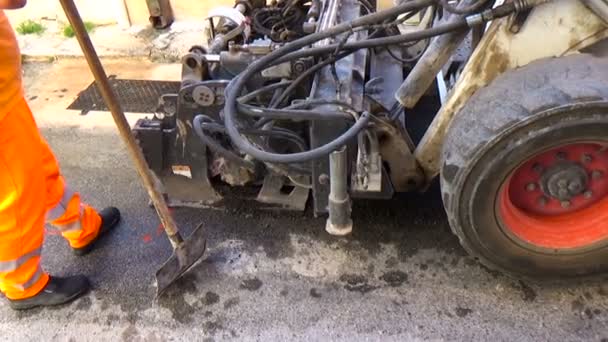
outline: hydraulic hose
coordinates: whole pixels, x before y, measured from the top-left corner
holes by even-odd
[[[450,32],[467,29],[467,21],[463,19],[460,21],[427,29],[404,35],[364,40],[360,42],[350,43],[345,44],[344,47],[348,52],[341,53],[333,58],[329,58],[315,65],[296,78],[283,92],[277,101],[270,106],[274,108],[283,103],[302,81],[324,67],[347,56],[357,49],[364,48],[363,43],[372,47],[383,45],[394,45],[393,41],[398,41],[405,40],[414,42]],[[308,49],[289,54],[279,59],[272,65],[294,59],[325,54],[335,51],[339,44],[332,44],[324,47]],[[249,97],[249,94],[244,96]],[[386,38],[392,38],[391,40]]]
[[[237,105],[237,99],[248,79],[258,72],[264,69],[278,58],[321,40],[346,32],[355,28],[381,22],[389,18],[395,17],[402,13],[408,12],[426,7],[436,2],[435,0],[413,0],[390,9],[380,12],[373,13],[333,27],[324,31],[309,35],[287,44],[281,48],[274,51],[251,64],[249,68],[232,80],[226,90],[226,99],[224,115],[224,121],[227,133],[237,147],[243,152],[260,161],[278,163],[295,163],[314,160],[325,156],[344,145],[366,127],[371,116],[366,112],[344,133],[329,143],[314,149],[304,152],[289,154],[281,154],[271,153],[258,149],[240,134],[236,125]],[[335,44],[333,51],[339,46]]]
[[[345,120],[353,119],[351,118],[353,117],[346,113],[337,111],[320,111],[302,110],[282,108],[283,109],[263,108],[242,104],[238,104],[238,112],[253,117],[261,117],[279,120],[304,121],[324,121],[340,119]]]
[[[336,100],[316,99],[311,100],[305,100],[301,102],[296,103],[284,108],[284,110],[293,109],[300,109],[309,108],[315,106],[328,105],[332,105],[346,108],[353,112],[357,111],[353,106],[347,103],[340,101]],[[256,122],[255,125],[256,128],[261,127],[275,120],[270,118],[266,117]],[[266,110],[263,107],[262,110]]]
[[[275,83],[265,86],[249,93],[239,98],[238,101],[240,103],[246,103],[256,98],[257,96],[267,92],[273,91],[279,89],[288,87],[293,82],[289,81],[282,81],[284,82]]]
[[[281,94],[277,100],[272,102],[270,105],[271,108],[276,108],[282,105],[289,96],[296,89],[299,84],[309,77],[313,75],[324,67],[332,63],[334,63],[346,57],[353,52],[347,51],[346,52],[338,54],[333,55],[308,69],[297,77]],[[370,39],[375,38],[383,31],[377,30],[369,36]],[[381,26],[392,25],[398,24],[394,22],[390,22]],[[337,49],[340,44],[335,44]],[[419,13],[417,12],[411,12],[414,13]],[[409,14],[406,18],[410,16]]]
[[[252,147],[250,148],[242,148],[243,152],[249,154],[248,150],[251,151],[251,155],[258,160],[271,163],[285,163],[289,164],[294,163],[299,163],[314,160],[325,156],[344,145],[357,136],[359,132],[366,128],[370,118],[370,114],[368,112],[364,112],[354,125],[352,126],[345,132],[334,140],[327,144],[317,148],[308,151],[289,154],[281,154],[271,153],[258,149],[248,142],[246,143]],[[241,139],[245,140],[242,136]]]
[[[260,129],[249,129],[241,130],[240,132],[245,135],[260,136],[264,136],[279,139],[287,140],[293,143],[302,151],[306,151],[306,142],[299,136],[296,133],[289,130],[278,127],[274,127],[270,130]],[[211,122],[204,122],[200,124],[203,131],[207,131],[225,134],[225,127],[217,123]]]
[[[291,105],[284,109],[300,109],[309,108],[313,106],[329,105],[333,105],[343,107],[351,110],[352,111],[357,111],[353,106],[347,103],[338,100],[326,99],[314,99],[310,100],[304,100],[300,102]]]
[[[443,24],[427,29],[405,34],[387,37],[369,39],[345,44],[342,50],[351,52],[359,49],[380,47],[389,45],[402,44],[409,42],[422,40],[450,32],[466,29],[472,26],[478,25],[530,8],[549,1],[550,0],[514,0],[514,2],[509,2],[492,9],[486,10],[480,13],[468,16],[460,20],[446,24]],[[295,59],[312,56],[319,56],[333,52],[339,46],[339,42],[320,47],[316,47],[295,52],[291,48],[288,54],[281,54],[273,60],[267,62],[268,65],[263,67],[269,67]],[[291,43],[295,43],[311,36],[307,36],[297,41]],[[374,14],[380,14],[387,11],[382,11]],[[280,52],[284,49],[279,49],[274,52]],[[363,19],[371,15],[358,18]],[[299,45],[298,49],[304,47]],[[337,34],[343,33],[343,30]],[[342,26],[344,24],[333,27]]]
[[[225,134],[225,127],[218,124],[204,115],[198,115],[193,119],[194,131],[202,142],[213,151],[223,156],[228,160],[235,163],[240,166],[250,170],[256,169],[254,163],[244,159],[224,147],[213,139],[204,133],[205,130]],[[298,136],[294,133],[288,130],[279,128],[275,128],[272,130],[263,130],[259,129],[245,130],[242,133],[247,135],[268,136],[291,141],[302,151],[306,150],[306,143]],[[286,170],[282,170],[286,174],[291,172],[302,175],[310,175],[310,170],[296,165],[288,165]]]
[[[296,89],[299,84],[309,77],[313,75],[320,70],[326,66],[339,60],[349,55],[351,53],[343,53],[337,56],[333,56],[316,64],[301,74],[284,90],[276,101],[269,106],[272,108],[276,108],[282,105],[284,101],[288,99],[289,95]]]
[[[225,157],[226,159],[235,163],[238,165],[250,170],[254,170],[256,165],[252,162],[244,159],[237,155],[231,151],[225,148],[219,143],[204,133],[202,127],[202,122],[206,117],[203,115],[197,115],[193,120],[193,127],[195,132],[201,141],[208,147],[213,151]]]
[[[325,60],[320,63],[316,64],[297,77],[283,92],[277,101],[270,107],[278,107],[284,102],[300,83],[324,67],[351,54],[353,50],[348,50],[346,52]],[[278,60],[281,60],[285,59],[290,60],[303,57],[314,56],[322,54],[326,51],[328,52],[335,51],[339,44],[333,44],[322,49],[316,48],[305,50],[297,54],[288,55]],[[431,30],[425,30],[419,32],[426,32],[429,36],[426,38],[457,30],[466,28],[467,24],[465,20],[462,20],[455,28],[450,25],[446,25],[443,27],[437,27],[439,33]],[[376,41],[376,39],[368,39],[363,42],[382,43],[382,41]],[[410,41],[417,42],[416,38],[411,36]],[[345,49],[352,45],[347,43],[343,45]]]
[[[472,14],[478,12],[484,8],[488,4],[490,0],[479,0],[472,4],[463,6],[460,2],[459,4],[455,6],[450,4],[448,0],[440,0],[441,6],[448,12],[456,14],[465,15]]]
[[[200,114],[196,116],[193,122],[199,128],[194,131],[205,145],[207,145],[213,151],[223,156],[229,160],[236,163],[241,166],[251,170],[251,165],[245,164],[250,162],[229,151],[203,132],[207,131],[217,133],[226,134],[225,127],[217,123],[205,115]],[[259,136],[267,136],[290,141],[294,143],[301,151],[305,151],[307,147],[303,139],[293,132],[279,127],[276,127],[271,130],[253,129],[242,130],[241,134]],[[311,169],[295,164],[289,164],[284,167],[267,163],[265,164],[275,171],[286,176],[295,173],[295,174],[307,176],[311,174]]]
[[[467,29],[468,25],[467,20],[463,19],[456,22],[436,26],[431,28],[400,35],[363,40],[344,44],[342,51],[352,52],[359,49],[380,47],[390,45],[394,45],[431,38],[449,32]],[[334,52],[339,44],[336,43],[302,50],[301,51],[291,52],[272,61],[268,66],[272,66],[296,59],[312,56],[318,56]],[[282,49],[278,49],[277,52]]]
[[[403,43],[429,38],[445,33],[461,29],[465,29],[471,25],[478,25],[484,22],[508,15],[522,8],[518,1],[516,5],[509,3],[473,16],[447,24],[403,35],[372,39],[344,44],[340,43],[305,50],[297,51],[318,41],[344,33],[364,26],[368,26],[403,13],[421,9],[435,3],[435,0],[412,0],[388,10],[367,15],[291,42],[254,62],[242,73],[232,80],[226,90],[226,99],[224,115],[224,122],[227,133],[237,147],[243,152],[261,161],[276,163],[295,163],[313,160],[324,156],[334,151],[356,136],[366,126],[370,116],[367,112],[362,115],[348,131],[327,144],[305,152],[289,154],[281,154],[271,153],[258,149],[239,133],[236,123],[238,111],[237,97],[243,89],[250,78],[257,73],[272,65],[296,58],[319,54],[325,54],[340,49],[349,51]],[[533,0],[540,3],[548,0]]]

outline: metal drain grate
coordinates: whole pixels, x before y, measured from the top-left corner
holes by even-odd
[[[170,81],[161,81],[141,80],[119,79],[110,77],[110,82],[121,105],[124,112],[139,113],[154,113],[158,105],[158,100],[161,95],[169,93],[178,93],[180,88],[180,82]],[[77,98],[67,109],[74,110],[80,110],[83,115],[93,110],[104,111],[109,110],[97,88],[94,82],[84,90],[80,92]]]

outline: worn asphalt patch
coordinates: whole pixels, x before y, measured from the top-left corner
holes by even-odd
[[[121,208],[125,219],[103,245],[84,258],[74,257],[63,239],[56,235],[46,235],[42,264],[49,273],[60,275],[83,273],[91,278],[94,290],[84,298],[65,306],[15,314],[5,303],[0,304],[0,332],[5,340],[15,341],[54,340],[164,341],[168,340],[213,341],[235,340],[264,341],[324,340],[341,341],[498,340],[503,341],[604,341],[608,335],[608,281],[553,285],[522,283],[487,270],[466,254],[450,232],[436,187],[425,195],[415,194],[400,196],[391,201],[357,201],[354,206],[354,231],[352,236],[341,238],[330,237],[324,230],[325,218],[306,213],[257,212],[249,203],[233,202],[224,210],[175,209],[174,217],[187,236],[200,222],[204,223],[209,247],[206,257],[160,299],[155,299],[154,272],[171,253],[170,245],[158,230],[158,221],[108,114],[98,112],[83,116],[62,110],[69,100],[91,80],[79,80],[68,75],[88,75],[86,65],[71,61],[67,64],[38,65],[26,75],[29,96],[37,96],[32,103],[40,127],[56,153],[67,181],[87,202],[98,208],[111,204]],[[133,69],[147,75],[157,67],[140,62],[130,64],[108,64],[110,73],[135,78]]]

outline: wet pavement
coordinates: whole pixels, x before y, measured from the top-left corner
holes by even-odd
[[[29,64],[25,67],[28,95],[42,131],[55,151],[68,181],[93,206],[115,205],[123,209],[124,219],[117,231],[88,256],[81,258],[72,255],[65,241],[52,230],[47,231],[43,264],[48,272],[58,275],[81,273],[89,275],[95,288],[89,295],[70,305],[15,314],[2,302],[0,306],[0,332],[4,339],[14,341],[40,340],[77,341],[117,340],[134,341],[308,340],[381,341],[453,340],[542,341],[608,341],[608,283],[599,281],[573,284],[541,285],[516,281],[486,269],[466,255],[449,229],[436,187],[425,195],[409,194],[388,202],[364,201],[355,204],[354,234],[346,238],[330,237],[324,231],[325,218],[314,218],[310,211],[303,213],[259,212],[250,203],[234,200],[223,210],[175,209],[174,214],[179,226],[188,232],[201,222],[205,223],[209,247],[206,259],[197,265],[162,298],[155,300],[154,272],[170,254],[170,247],[114,128],[109,113],[93,112],[85,116],[63,109],[92,79],[80,60],[62,60],[52,64]],[[176,79],[180,68],[173,65],[157,65],[144,61],[112,61],[107,64],[111,72],[122,78],[153,78]]]

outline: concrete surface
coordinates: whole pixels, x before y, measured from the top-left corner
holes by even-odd
[[[97,23],[114,23],[119,22],[127,24],[126,16],[128,16],[125,10],[125,0],[107,0],[103,1],[93,0],[74,0],[75,3],[82,17],[89,21],[93,21]],[[42,18],[46,18],[67,21],[61,5],[59,1],[37,0],[27,0],[26,6],[17,10],[7,10],[6,12],[12,20],[22,21],[27,20],[38,20]],[[143,2],[143,9],[147,10],[145,2]],[[141,24],[147,24],[147,16],[144,22]]]
[[[147,58],[159,62],[179,62],[184,53],[188,51],[193,45],[204,45],[207,41],[205,30],[205,23],[202,19],[194,21],[177,21],[170,28],[162,30],[156,30],[147,25],[136,25],[126,28],[110,23],[94,23],[97,25],[89,34],[98,54],[106,58],[117,58],[121,57],[138,58]],[[23,59],[27,61],[51,61],[62,58],[83,57],[82,52],[75,37],[69,38],[64,36],[63,30],[67,25],[66,21],[58,19],[47,18],[38,20],[46,29],[42,34],[17,35]],[[7,12],[14,28],[22,22],[18,17],[14,18],[9,14],[17,12]]]
[[[76,6],[84,19],[101,23],[115,23],[117,22],[128,26],[129,21],[132,25],[149,25],[149,13],[146,1],[138,0],[107,0],[103,1],[95,0],[74,0]],[[234,6],[235,0],[194,1],[190,0],[172,0],[170,1],[174,17],[178,21],[200,21],[206,16],[210,9],[220,6],[225,6],[230,7]],[[21,21],[26,19],[37,20],[41,18],[51,18],[65,21],[66,19],[59,1],[39,0],[28,0],[27,4],[24,8],[14,11],[10,11],[11,17]]]
[[[542,286],[515,281],[485,269],[466,255],[450,232],[436,190],[424,196],[413,194],[387,202],[359,202],[355,208],[353,237],[333,238],[324,233],[324,218],[312,218],[310,212],[291,214],[253,211],[247,203],[234,203],[224,210],[175,210],[175,218],[187,232],[200,222],[204,223],[209,236],[207,257],[162,298],[154,301],[153,273],[170,254],[170,247],[158,229],[159,224],[107,113],[93,112],[85,116],[63,109],[92,78],[81,60],[61,60],[52,64],[29,64],[25,66],[28,95],[42,131],[56,152],[68,181],[94,206],[114,204],[123,210],[124,220],[117,230],[89,256],[82,258],[72,256],[66,243],[51,230],[46,236],[43,264],[48,272],[58,275],[85,273],[92,279],[94,291],[71,305],[15,314],[4,303],[0,304],[0,333],[4,341],[52,341],[219,341],[223,340],[394,341],[608,341],[608,282],[590,282],[582,284]],[[179,66],[124,60],[106,62],[110,74],[136,78],[177,78]]]

